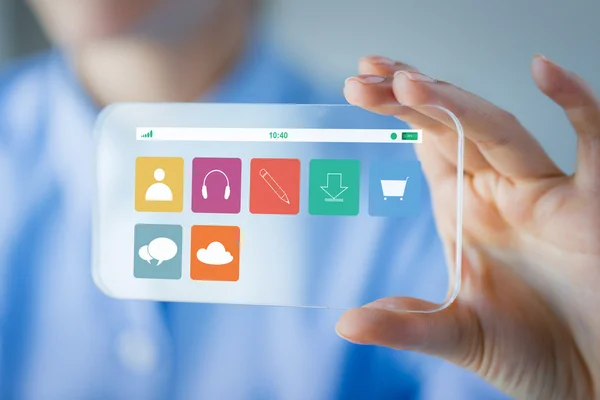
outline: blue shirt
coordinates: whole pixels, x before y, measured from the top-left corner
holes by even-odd
[[[0,398],[5,399],[316,399],[490,399],[503,397],[469,373],[431,358],[387,349],[349,344],[335,336],[334,327],[340,313],[336,311],[284,308],[121,301],[108,298],[93,285],[90,269],[90,209],[92,190],[92,127],[97,111],[58,52],[47,54],[18,63],[0,77],[0,302]],[[258,45],[249,48],[242,63],[203,100],[222,102],[327,103],[333,100],[323,96],[279,57],[270,46]],[[433,216],[427,215],[415,222],[422,235],[402,244],[424,263],[443,262],[441,249],[429,245],[435,231]],[[357,256],[347,249],[332,249],[339,252],[341,266],[345,260],[371,262],[370,269],[393,281],[390,271],[395,255],[382,250],[374,257]],[[369,284],[357,287],[356,296],[368,298]],[[364,235],[379,235],[394,231],[388,227],[380,228],[387,231],[367,231]]]

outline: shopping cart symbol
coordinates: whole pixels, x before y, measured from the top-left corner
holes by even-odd
[[[387,197],[398,197],[402,201],[404,196],[407,182],[409,178],[408,176],[405,180],[381,180],[381,184],[384,198],[384,200],[387,200]]]

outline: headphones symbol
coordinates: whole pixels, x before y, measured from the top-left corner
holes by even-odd
[[[206,174],[203,180],[203,184],[202,186],[201,193],[203,198],[206,199],[208,198],[208,190],[206,185],[206,181],[209,175],[215,172],[222,174],[225,177],[227,184],[224,191],[224,199],[227,200],[230,196],[230,183],[227,175],[222,171],[218,169],[213,169]]]

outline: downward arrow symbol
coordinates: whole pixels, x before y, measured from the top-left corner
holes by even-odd
[[[342,173],[327,173],[327,180],[326,186],[320,186],[320,188],[330,197],[325,199],[325,201],[343,202],[343,199],[337,198],[349,188],[342,184]]]

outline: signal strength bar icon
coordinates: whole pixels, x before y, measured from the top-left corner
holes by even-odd
[[[142,135],[141,138],[152,138],[153,136],[153,132],[152,130]]]

